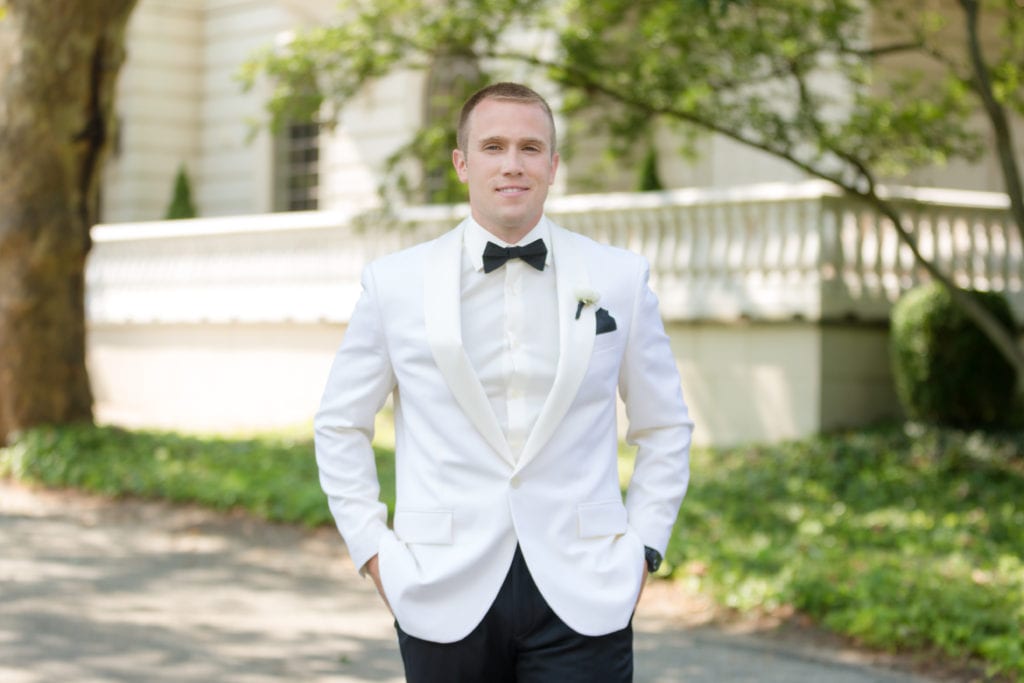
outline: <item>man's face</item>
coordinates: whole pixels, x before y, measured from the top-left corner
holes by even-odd
[[[552,131],[548,116],[540,105],[496,99],[485,99],[474,108],[469,118],[466,149],[453,151],[453,161],[460,180],[468,185],[470,204],[474,219],[485,229],[510,243],[518,242],[540,220],[549,187],[553,183],[559,158],[551,147]]]

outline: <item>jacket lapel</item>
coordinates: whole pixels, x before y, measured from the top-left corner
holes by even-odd
[[[575,317],[578,301],[578,290],[590,288],[590,280],[585,259],[578,245],[572,242],[573,234],[550,222],[556,277],[559,323],[559,358],[552,388],[516,464],[516,471],[521,470],[540,450],[548,441],[566,414],[574,399],[588,367],[595,337],[595,306],[587,306],[582,309],[579,319]]]
[[[461,332],[461,282],[463,238],[463,224],[435,240],[424,268],[424,312],[427,341],[437,366],[462,410],[493,449],[512,465],[513,459],[509,446],[487,396],[463,347]]]

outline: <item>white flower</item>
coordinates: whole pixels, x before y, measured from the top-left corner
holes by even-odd
[[[575,294],[578,304],[575,315],[575,319],[579,319],[582,311],[585,306],[591,306],[596,304],[600,298],[600,294],[593,290],[579,287],[575,289]]]
[[[593,290],[585,288],[576,288],[575,292],[576,300],[586,306],[595,305],[600,299],[600,294]]]

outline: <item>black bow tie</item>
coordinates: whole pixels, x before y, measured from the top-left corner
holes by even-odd
[[[488,273],[501,267],[509,260],[515,258],[520,258],[532,267],[542,271],[544,267],[547,253],[547,248],[542,238],[538,239],[526,245],[504,248],[492,242],[488,242],[483,253],[483,272]]]

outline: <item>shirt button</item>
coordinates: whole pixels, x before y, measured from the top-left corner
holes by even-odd
[[[520,488],[521,482],[518,476],[514,476],[510,481],[511,488],[516,489]]]

